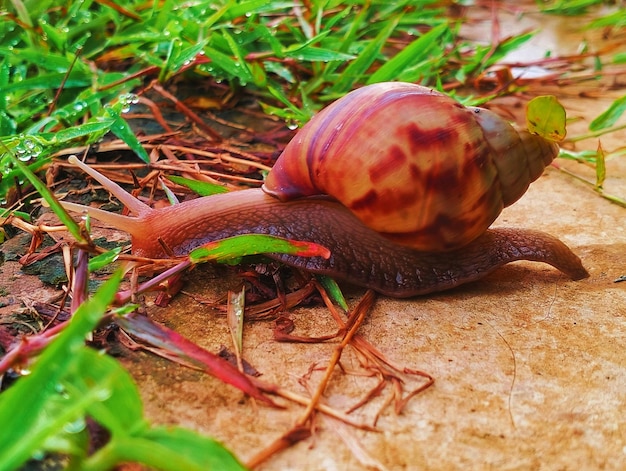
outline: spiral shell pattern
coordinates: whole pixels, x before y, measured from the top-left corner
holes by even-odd
[[[284,150],[266,179],[264,191],[283,200],[327,194],[348,208],[366,225],[393,241],[424,251],[446,251],[466,245],[484,232],[505,207],[517,200],[557,154],[558,147],[538,136],[517,130],[493,113],[479,108],[466,107],[446,95],[418,85],[394,82],[369,85],[350,93],[324,109],[302,128]]]

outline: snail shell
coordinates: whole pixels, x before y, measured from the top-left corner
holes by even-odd
[[[406,83],[377,83],[354,91],[324,109],[305,125],[283,151],[263,186],[264,191],[284,201],[314,195],[329,195],[348,208],[367,226],[395,242],[425,251],[444,251],[464,246],[484,233],[505,207],[515,202],[558,153],[558,146],[526,131],[517,130],[507,122],[488,110],[464,106],[446,95],[418,85]]]

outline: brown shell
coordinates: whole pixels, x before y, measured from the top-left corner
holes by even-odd
[[[445,95],[419,85],[404,83],[378,83],[354,91],[324,109],[302,128],[287,146],[266,179],[264,191],[283,200],[316,195],[329,195],[347,207],[366,225],[394,241],[425,251],[450,250],[467,244],[485,231],[505,207],[517,200],[557,154],[558,147],[540,137],[516,130],[505,121],[487,110],[466,107]]]

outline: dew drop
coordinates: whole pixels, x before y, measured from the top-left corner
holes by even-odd
[[[124,94],[119,96],[119,102],[122,106],[121,111],[122,113],[126,113],[130,111],[132,105],[138,103],[138,97],[134,94],[132,94],[128,93],[130,94]]]
[[[74,433],[78,433],[84,430],[86,426],[85,420],[82,417],[72,422],[67,423],[63,426],[63,430],[68,433],[72,434]]]

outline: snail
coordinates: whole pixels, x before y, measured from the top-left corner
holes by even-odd
[[[525,229],[487,229],[504,208],[517,200],[555,157],[559,147],[538,136],[516,129],[495,114],[482,108],[466,107],[446,95],[418,85],[394,82],[370,85],[351,92],[314,116],[283,150],[261,189],[249,189],[199,198],[161,209],[153,209],[74,157],[70,160],[94,178],[130,209],[131,217],[64,202],[66,209],[86,213],[131,234],[133,254],[155,258],[167,256],[164,246],[173,254],[181,257],[202,244],[239,234],[258,233],[315,242],[331,250],[330,258],[269,254],[273,258],[309,272],[326,275],[394,297],[409,297],[448,289],[480,278],[506,263],[520,259],[548,263],[576,281],[589,275],[578,258],[564,243],[549,234]]]

